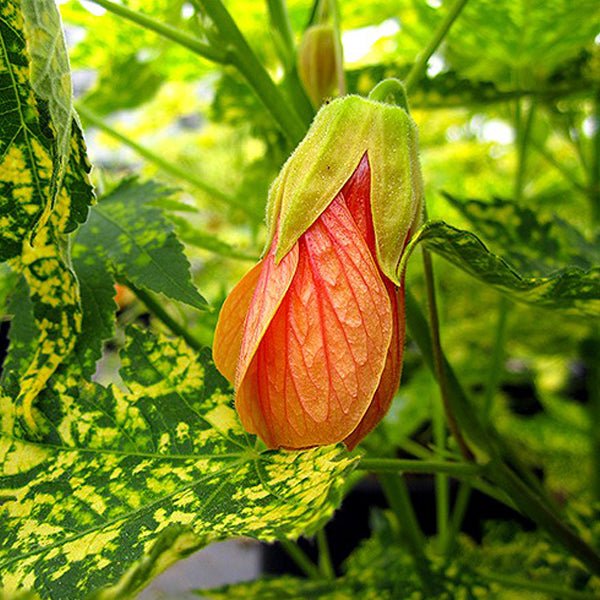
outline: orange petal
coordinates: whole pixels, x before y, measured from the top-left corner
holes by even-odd
[[[243,328],[243,333],[235,378],[235,386],[237,390],[247,371],[263,338],[291,283],[298,264],[298,245],[294,245],[287,255],[276,265],[275,258],[275,251],[277,244],[277,237],[276,235],[269,251],[261,263],[262,267],[250,302],[248,306],[245,322]]]
[[[269,447],[300,448],[339,442],[355,430],[366,411],[377,388],[386,362],[394,325],[390,300],[379,271],[342,198],[338,196],[298,241],[299,259],[291,285],[260,341],[256,352],[237,388],[236,405],[244,425],[257,432]]]
[[[359,442],[377,425],[387,412],[395,393],[399,386],[402,367],[402,361],[405,332],[404,303],[404,287],[396,291],[394,284],[387,279],[386,284],[396,317],[394,321],[394,329],[385,367],[380,380],[379,386],[367,411],[357,427],[344,441],[349,450],[354,449]]]
[[[232,290],[222,306],[215,331],[213,347],[213,359],[218,370],[232,383],[234,382],[236,369],[239,357],[242,340],[243,328],[247,312],[263,266],[262,260],[248,272]]]

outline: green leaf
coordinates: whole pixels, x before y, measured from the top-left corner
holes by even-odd
[[[445,57],[452,66],[469,77],[477,79],[490,79],[504,84],[513,82],[516,72],[523,74],[525,79],[521,83],[527,85],[532,79],[547,76],[558,65],[574,57],[584,48],[592,45],[597,34],[600,15],[600,9],[596,0],[580,0],[575,7],[570,0],[533,1],[529,0],[482,0],[467,5],[446,39]]]
[[[427,247],[479,280],[520,301],[548,308],[562,309],[571,314],[595,316],[600,315],[600,266],[586,270],[576,267],[565,267],[546,275],[519,272],[504,259],[491,252],[481,240],[471,232],[459,229],[440,221],[429,221],[416,234],[410,242],[412,249],[419,242],[424,242]]]
[[[542,222],[531,209],[505,199],[495,198],[489,202],[471,199],[461,200],[448,194],[444,194],[447,200],[469,220],[475,229],[500,248],[512,264],[519,269],[541,276],[550,275],[554,272],[567,266],[575,266],[585,270],[600,265],[600,233],[592,240],[588,240],[578,229],[558,217]]]
[[[101,200],[92,210],[88,221],[77,234],[76,243],[86,248],[76,251],[80,256],[84,253],[101,255],[109,264],[113,270],[139,287],[163,294],[172,299],[186,303],[198,309],[204,309],[207,303],[192,284],[189,271],[190,267],[182,246],[173,232],[173,227],[160,210],[150,203],[159,196],[170,197],[174,192],[156,182],[150,181],[141,183],[135,179],[129,179],[124,181]]]
[[[94,374],[96,362],[102,357],[103,342],[114,337],[115,329],[115,321],[117,305],[114,299],[115,294],[114,277],[105,260],[99,255],[92,252],[88,252],[86,248],[78,244],[73,245],[73,266],[78,278],[80,289],[82,312],[82,319],[81,332],[74,347],[73,356],[79,363],[81,374],[84,378],[89,378]]]
[[[170,340],[133,329],[122,362],[122,376],[128,391],[81,381],[80,372],[72,368],[54,376],[37,405],[46,422],[46,437],[36,444],[4,434],[0,437],[0,499],[0,586],[9,592],[22,587],[35,590],[44,598],[66,598],[77,600],[106,585],[120,585],[108,597],[122,598],[143,584],[143,573],[156,574],[182,553],[216,540],[246,535],[265,540],[311,534],[327,520],[340,501],[345,479],[357,462],[342,447],[332,446],[299,452],[261,450],[243,430],[234,410],[228,384],[217,372],[206,350],[198,357],[180,340]],[[2,431],[11,431],[11,411],[4,411]],[[128,566],[134,567],[122,578]]]

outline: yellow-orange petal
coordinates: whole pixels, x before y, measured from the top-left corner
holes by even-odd
[[[404,289],[402,288],[396,292],[395,287],[388,279],[386,284],[395,314],[394,330],[386,361],[385,367],[381,377],[380,382],[367,411],[357,427],[344,441],[349,450],[353,450],[363,438],[375,428],[387,412],[395,393],[399,386],[402,368],[402,361],[405,332],[404,303]]]
[[[277,264],[275,260],[275,250],[277,243],[277,236],[276,236],[269,251],[261,263],[262,267],[248,308],[243,328],[243,333],[235,378],[235,386],[237,390],[247,371],[265,334],[289,287],[295,274],[298,263],[298,248],[295,244],[287,255]]]
[[[256,265],[238,282],[224,302],[220,312],[214,336],[213,349],[213,359],[218,370],[233,384],[234,380],[242,342],[243,328],[249,306],[263,266],[263,260]]]
[[[260,341],[256,353],[237,387],[236,404],[243,424],[259,434],[269,447],[301,448],[340,442],[355,430],[365,413],[378,386],[386,362],[394,325],[390,300],[379,271],[342,198],[338,196],[298,241],[299,257],[293,281]]]

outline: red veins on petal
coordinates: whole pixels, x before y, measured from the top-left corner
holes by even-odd
[[[343,440],[357,425],[366,411],[378,386],[385,363],[393,331],[392,307],[377,267],[342,199],[339,195],[297,243],[298,265],[288,290],[261,339],[249,369],[238,381],[236,405],[243,423],[257,432],[268,446],[296,448],[328,444]]]

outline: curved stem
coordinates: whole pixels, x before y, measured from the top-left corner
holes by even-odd
[[[279,541],[283,548],[305,575],[311,579],[322,579],[323,577],[319,570],[298,545],[298,544],[289,540],[283,539]]]
[[[143,14],[132,10],[121,4],[118,4],[109,0],[89,0],[110,12],[137,24],[149,30],[151,30],[172,41],[211,61],[222,64],[227,64],[227,54],[222,50],[206,44],[196,38],[177,29],[169,25],[162,23]]]
[[[468,0],[456,0],[450,8],[447,14],[438,27],[428,44],[418,57],[405,80],[405,85],[408,92],[412,91],[413,87],[422,77],[426,69],[428,61],[435,52],[456,20],[467,3]]]
[[[423,260],[426,286],[430,319],[430,329],[432,344],[433,357],[435,368],[435,372],[449,428],[458,445],[460,452],[466,460],[472,460],[473,456],[463,436],[458,424],[453,408],[448,387],[448,381],[446,375],[444,360],[439,331],[439,320],[437,308],[433,267],[431,256],[428,250],[423,247]]]
[[[195,6],[201,5],[218,30],[221,37],[230,49],[230,61],[240,72],[279,125],[282,132],[291,144],[295,147],[305,134],[308,124],[303,122],[295,110],[291,110],[289,105],[282,94],[258,59],[227,10],[220,0],[191,0]]]
[[[324,577],[328,579],[335,579],[335,573],[329,549],[329,546],[326,533],[324,527],[317,532],[316,537],[318,549],[319,563],[319,570]]]
[[[379,480],[391,508],[395,513],[402,538],[409,550],[413,559],[417,573],[426,592],[432,592],[432,579],[430,566],[424,551],[425,539],[417,521],[404,480],[395,474],[380,474]]]
[[[435,460],[419,460],[387,458],[362,458],[356,468],[381,473],[385,472],[392,473],[419,473],[423,474],[436,473],[441,473],[458,477],[474,477],[482,473],[482,467],[478,465],[470,463],[451,462]]]

